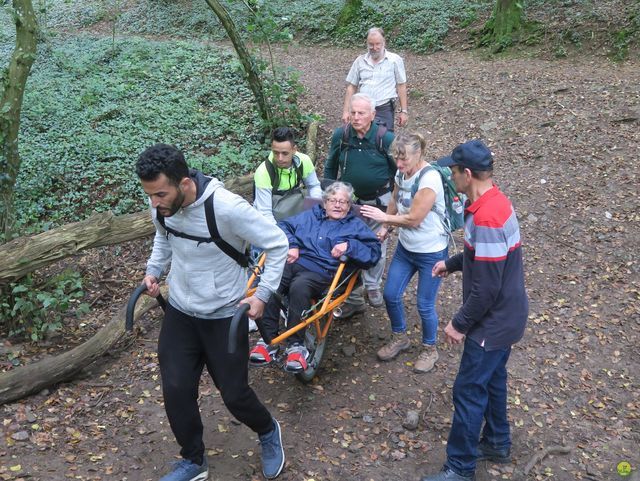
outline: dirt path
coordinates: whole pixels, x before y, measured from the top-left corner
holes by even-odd
[[[441,53],[426,57],[406,55],[410,85],[411,127],[426,135],[434,159],[449,152],[459,141],[482,136],[496,155],[496,182],[514,201],[522,227],[531,315],[525,339],[515,347],[510,362],[510,416],[513,428],[513,466],[479,465],[477,479],[525,479],[523,468],[539,449],[562,444],[572,448],[569,454],[548,456],[536,465],[527,479],[618,480],[616,465],[623,460],[640,469],[640,361],[637,355],[640,323],[640,265],[635,249],[640,237],[639,163],[640,143],[640,65],[633,63],[617,66],[599,58],[552,62],[526,59],[484,61],[465,53]],[[276,369],[251,370],[252,386],[282,423],[288,461],[281,480],[414,480],[441,467],[451,416],[451,389],[461,350],[442,344],[440,361],[432,374],[415,375],[410,368],[415,348],[391,363],[378,363],[374,354],[390,331],[384,309],[370,309],[365,315],[335,327],[321,375],[308,387]],[[144,322],[146,332],[129,348],[93,367],[85,378],[2,408],[4,436],[0,443],[0,479],[59,480],[157,480],[177,451],[164,415],[155,350],[157,318]],[[231,420],[211,382],[203,380],[201,404],[212,480],[259,479],[259,448],[251,431]],[[278,54],[282,62],[302,71],[302,81],[308,88],[304,104],[326,117],[319,138],[325,151],[330,131],[340,120],[344,77],[356,51],[294,46]],[[460,303],[460,280],[456,277],[443,283],[438,301],[442,326]],[[406,431],[401,422],[408,408],[422,413],[418,430]],[[409,297],[412,339],[419,340],[415,304]],[[114,251],[105,262],[120,263]],[[145,259],[135,259],[141,270]]]

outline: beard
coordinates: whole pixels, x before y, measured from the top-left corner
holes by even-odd
[[[175,214],[182,206],[185,200],[185,196],[181,189],[178,186],[178,192],[176,197],[169,208],[157,208],[164,217],[169,217]]]
[[[369,51],[370,57],[374,60],[380,60],[383,56],[385,51],[383,49],[377,52],[370,50]]]

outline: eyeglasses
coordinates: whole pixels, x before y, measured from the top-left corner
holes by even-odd
[[[343,205],[347,205],[349,204],[349,200],[331,198],[330,199],[326,199],[326,202],[329,204],[337,204],[342,206]]]

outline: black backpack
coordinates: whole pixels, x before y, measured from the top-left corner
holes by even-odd
[[[339,168],[339,175],[342,177],[344,167],[349,150],[351,146],[349,143],[349,136],[351,125],[351,123],[348,123],[343,126],[343,132],[340,145]],[[385,150],[383,146],[383,138],[389,129],[383,124],[377,124],[378,127],[375,138],[375,146],[379,153],[383,155],[394,169],[395,171],[396,167],[395,164],[388,153]],[[347,151],[343,159],[342,153]]]
[[[349,136],[351,124],[348,123],[343,126],[343,132],[341,140],[339,162],[339,177],[342,178],[347,159],[349,149],[352,147],[349,143]],[[383,144],[383,138],[389,129],[383,124],[377,124],[378,128],[376,134],[374,143],[377,151],[384,156],[387,162],[394,172],[396,171],[397,167],[393,159],[385,150]],[[381,196],[389,192],[393,189],[394,178],[392,174],[389,179],[388,183],[377,192],[374,198],[376,199]],[[362,198],[362,200],[373,200],[375,199]],[[341,154],[345,152],[344,156]]]
[[[181,232],[166,226],[165,217],[156,210],[156,218],[161,225],[167,232],[167,239],[170,233],[177,237],[188,239],[199,243],[197,244],[214,242],[220,250],[237,262],[242,267],[248,267],[250,264],[249,260],[250,258],[248,251],[242,252],[239,251],[222,239],[219,233],[215,217],[214,205],[214,200],[215,190],[204,202],[205,214],[208,229],[211,237],[207,238],[195,236]]]

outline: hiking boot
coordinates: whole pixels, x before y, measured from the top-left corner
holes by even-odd
[[[285,457],[281,437],[281,431],[280,426],[277,420],[273,419],[274,429],[266,434],[258,436],[259,438],[262,450],[262,459],[263,475],[268,479],[275,479],[281,472],[285,462]]]
[[[431,371],[439,357],[439,355],[435,345],[423,345],[422,349],[414,365],[414,371],[418,373],[425,373]]]
[[[175,466],[172,472],[162,477],[159,481],[203,481],[208,479],[208,465],[207,460],[205,457],[201,465],[196,464],[189,460],[185,459],[172,463]]]
[[[295,343],[287,348],[286,353],[287,356],[284,367],[284,371],[295,373],[305,371],[308,367],[307,360],[310,354],[305,346]]]
[[[481,440],[477,447],[478,454],[477,461],[485,460],[493,463],[500,464],[506,464],[511,463],[510,448],[504,448],[500,449],[492,447],[487,441]]]
[[[420,481],[474,481],[475,477],[474,475],[468,476],[463,476],[458,474],[452,470],[445,467],[441,472],[435,475],[423,477]]]
[[[367,298],[370,305],[375,308],[381,307],[384,305],[384,301],[383,296],[379,288],[371,288],[366,290],[367,294]]]
[[[383,361],[387,361],[391,360],[396,357],[399,353],[406,350],[410,348],[411,343],[405,331],[400,333],[392,333],[391,341],[378,350],[377,355],[379,359]]]
[[[356,305],[345,303],[340,307],[334,309],[333,313],[334,317],[343,320],[349,319],[350,318],[357,314],[365,313],[366,307],[364,304]]]
[[[262,338],[257,342],[255,347],[250,351],[249,356],[249,360],[250,364],[258,366],[262,366],[271,363],[276,357],[279,347],[278,345],[267,345]]]

